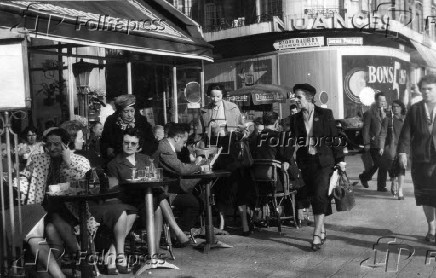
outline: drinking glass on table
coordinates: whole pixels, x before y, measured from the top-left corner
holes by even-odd
[[[138,172],[138,179],[142,180],[140,181],[145,181],[146,179],[146,170],[140,170],[136,171]]]

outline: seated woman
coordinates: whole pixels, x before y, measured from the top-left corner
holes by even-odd
[[[123,137],[123,153],[116,156],[108,165],[108,177],[115,177],[119,183],[126,183],[128,179],[132,177],[132,168],[139,170],[144,169],[150,165],[150,156],[140,153],[142,144],[142,138],[139,132],[134,128],[129,128],[125,130]],[[176,238],[181,247],[187,246],[190,242],[189,238],[184,234],[175,221],[175,219],[170,206],[166,198],[166,194],[160,193],[155,199],[156,203],[155,218],[155,234],[160,236],[162,225],[162,214]],[[119,199],[128,204],[138,207],[142,207],[143,205],[144,195],[134,190],[124,190],[120,195]],[[158,236],[156,246],[159,246],[160,237]],[[141,220],[145,223],[145,219]],[[177,242],[174,246],[178,246]]]

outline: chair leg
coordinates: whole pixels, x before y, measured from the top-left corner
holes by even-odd
[[[291,196],[291,204],[293,213],[294,221],[295,228],[299,229],[298,228],[296,213],[296,208],[295,193],[292,193]]]
[[[281,222],[279,210],[277,203],[277,199],[275,195],[273,197],[273,208],[277,216],[278,231],[280,235],[281,233]]]
[[[172,260],[175,260],[175,257],[173,251],[172,243],[169,230],[169,225],[166,223],[163,224],[163,229],[167,245],[167,249],[169,253]]]

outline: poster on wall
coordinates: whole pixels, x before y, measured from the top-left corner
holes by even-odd
[[[20,41],[16,42],[0,43],[0,66],[0,110],[12,110],[26,108],[30,108],[30,94],[28,74],[28,66],[27,51],[23,42]]]
[[[408,77],[410,73],[410,63],[395,57],[389,56],[361,55],[363,56],[351,55],[343,55],[342,59],[344,98],[344,118],[351,118],[357,116],[362,116],[363,112],[369,109],[369,106],[363,104],[361,98],[366,98],[373,97],[370,92],[376,92],[380,91],[386,94],[388,105],[394,100],[399,99],[404,102],[408,97]]]
[[[236,63],[236,89],[255,84],[272,84],[272,59],[266,59],[262,60],[258,60],[246,61]]]

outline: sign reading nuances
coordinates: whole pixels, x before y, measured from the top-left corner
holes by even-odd
[[[0,39],[0,110],[10,110],[26,108],[30,108],[30,91],[28,75],[28,68],[27,51],[21,42],[2,44]]]
[[[275,42],[273,45],[276,50],[290,49],[294,48],[315,47],[316,47],[324,46],[324,38],[325,37],[322,36],[318,37],[297,38],[293,38]]]

